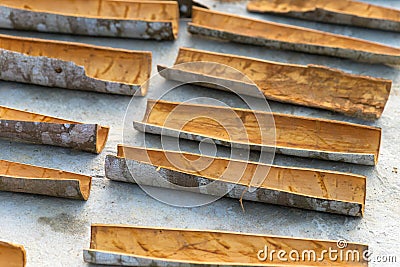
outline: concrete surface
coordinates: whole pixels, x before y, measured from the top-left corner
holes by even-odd
[[[383,128],[383,136],[379,164],[375,167],[369,167],[315,160],[277,156],[274,163],[283,165],[309,167],[351,172],[368,176],[365,217],[361,219],[269,205],[245,202],[245,213],[237,200],[222,199],[209,205],[196,208],[176,208],[161,203],[148,196],[137,186],[108,181],[104,176],[104,159],[106,154],[115,154],[117,144],[122,142],[123,122],[124,113],[130,99],[126,97],[42,87],[8,82],[0,82],[0,104],[68,119],[102,124],[111,126],[110,138],[105,149],[101,155],[77,152],[66,149],[15,143],[0,140],[1,158],[16,161],[86,174],[94,177],[91,198],[84,202],[37,196],[0,192],[0,238],[25,245],[28,257],[28,267],[39,266],[89,266],[82,261],[82,249],[89,247],[90,223],[107,223],[205,229],[214,229],[309,238],[342,239],[369,244],[375,255],[397,255],[397,264],[371,263],[371,266],[400,266],[400,249],[399,245],[400,229],[400,174],[397,170],[400,166],[399,112],[400,95],[400,69],[386,66],[357,63],[347,60],[290,52],[269,50],[265,48],[221,42],[192,36],[186,32],[186,22],[182,21],[178,40],[174,42],[162,42],[122,39],[100,38],[2,30],[1,33],[80,42],[131,49],[153,51],[153,67],[159,63],[171,65],[180,46],[237,54],[284,62],[321,64],[360,74],[393,79],[393,86],[389,101],[381,119],[372,124]],[[265,15],[248,14],[245,9],[245,2],[217,1],[202,1],[215,9],[255,17],[309,27],[366,39],[400,47],[400,33],[384,32],[358,28],[329,25]],[[364,123],[360,121],[329,112],[286,104],[270,102],[271,109],[278,112]],[[229,99],[229,94],[211,90],[194,87],[184,92],[170,97],[177,101],[194,94],[213,96],[222,99]],[[370,1],[370,2],[400,8],[400,1]],[[196,150],[197,144],[187,144],[188,149]]]

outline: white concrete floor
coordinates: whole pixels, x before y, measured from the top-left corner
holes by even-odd
[[[265,48],[216,41],[189,35],[186,30],[186,22],[182,21],[178,40],[174,42],[164,42],[75,36],[1,30],[5,34],[73,41],[138,50],[149,50],[153,52],[153,67],[158,64],[172,65],[179,47],[183,46],[219,52],[231,53],[277,61],[306,64],[310,63],[326,65],[354,73],[392,79],[393,85],[389,101],[381,119],[374,123],[367,123],[383,128],[383,136],[379,163],[376,168],[315,160],[277,156],[274,163],[289,166],[309,167],[358,173],[368,176],[365,218],[354,218],[249,202],[244,203],[247,212],[243,212],[238,200],[222,199],[207,206],[196,208],[176,208],[161,203],[148,196],[137,186],[108,181],[104,176],[104,159],[107,154],[115,154],[117,144],[122,142],[123,120],[129,97],[90,93],[7,82],[0,82],[0,105],[61,117],[68,119],[102,124],[111,126],[109,141],[102,154],[96,155],[59,148],[23,144],[0,141],[0,158],[25,163],[77,172],[94,176],[91,198],[84,202],[29,195],[0,192],[0,238],[25,245],[28,257],[28,267],[39,266],[87,266],[82,259],[82,249],[89,247],[90,223],[105,223],[222,230],[322,239],[342,239],[369,244],[375,255],[397,255],[398,264],[371,263],[371,266],[400,266],[399,228],[400,216],[400,175],[394,168],[400,168],[400,110],[400,69],[386,66],[358,63],[347,60],[291,52],[270,50]],[[314,28],[366,39],[400,47],[400,34],[396,33],[316,23],[265,15],[248,14],[245,9],[245,2],[222,3],[218,1],[204,0],[214,9],[243,15]],[[278,112],[364,123],[364,122],[329,112],[270,101],[271,110]],[[183,93],[170,97],[177,101],[189,96],[198,95],[214,96],[221,99],[229,99],[229,95],[217,91],[193,87]],[[400,9],[400,1],[369,1]],[[196,145],[188,142],[187,149],[196,150]],[[155,147],[158,139],[153,136]]]

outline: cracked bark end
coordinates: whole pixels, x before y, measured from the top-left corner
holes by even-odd
[[[151,69],[151,52],[127,50],[73,43],[29,38],[0,35],[0,79],[3,80],[70,89],[131,96],[136,94],[145,95],[147,91],[147,81],[150,77]]]
[[[360,39],[294,26],[247,18],[225,13],[214,11],[209,11],[198,8],[193,8],[193,20],[188,26],[188,31],[194,34],[240,43],[264,46],[274,49],[290,50],[307,53],[345,58],[351,59],[356,61],[394,65],[400,65],[400,49]]]
[[[400,10],[390,8],[357,1],[347,0],[336,1],[332,0],[314,0],[304,1],[282,0],[251,0],[247,6],[247,10],[251,12],[264,13],[271,13],[283,16],[293,17],[307,20],[362,27],[376,29],[400,32]]]
[[[161,1],[142,2],[132,1],[86,1],[74,2],[62,0],[57,2],[57,5],[50,5],[45,1],[41,0],[37,1],[15,0],[17,1],[2,1],[0,8],[0,14],[2,18],[0,21],[0,28],[48,32],[73,34],[95,36],[101,36],[144,39],[167,40],[172,40],[177,38],[179,23],[179,12],[177,2]]]
[[[25,267],[26,265],[26,252],[23,246],[0,240],[0,266],[15,267]]]
[[[81,200],[86,200],[89,198],[91,186],[91,177],[65,171],[35,166],[2,160],[0,160],[0,191],[4,191],[20,193],[25,193],[42,195],[72,199]]]
[[[226,266],[280,266],[283,262],[277,257],[268,257],[271,250],[283,250],[287,252],[297,251],[301,254],[305,250],[312,250],[318,255],[323,255],[321,260],[312,264],[311,260],[303,263],[298,261],[285,261],[285,266],[318,266],[322,264],[329,266],[368,266],[368,262],[360,257],[361,261],[346,261],[342,259],[333,260],[322,252],[338,248],[337,241],[307,239],[231,232],[200,230],[176,229],[119,225],[93,224],[91,228],[91,236],[90,249],[84,250],[84,261],[91,263],[124,266],[161,266],[165,267]],[[357,250],[361,255],[369,248],[366,244],[348,243],[346,250],[353,251]],[[267,250],[267,259],[263,261],[259,254],[260,250]]]
[[[225,54],[187,48],[180,48],[174,66],[170,68],[158,65],[159,74],[167,79],[185,82],[195,81],[202,81],[201,85],[216,89],[224,90],[231,89],[237,93],[259,97],[263,95],[268,99],[276,101],[289,103],[325,109],[368,120],[375,120],[381,116],[389,96],[392,82],[388,80],[351,74],[335,69],[314,65],[295,65]],[[192,62],[213,62],[221,65],[212,69],[206,64],[184,64]],[[247,76],[241,77],[231,71],[227,66],[232,67]],[[260,90],[262,94],[254,94]],[[224,86],[216,86],[217,83]]]
[[[224,196],[232,198],[318,211],[353,216],[362,216],[365,204],[366,181],[365,177],[346,173],[332,172],[321,170],[274,166],[253,162],[248,162],[216,157],[205,156],[196,154],[135,147],[118,146],[118,156],[107,155],[105,163],[105,173],[107,178],[112,180],[139,184],[145,186],[152,186],[185,191],[216,196]],[[254,192],[246,189],[250,187],[255,188]],[[259,182],[255,177],[262,178]]]
[[[108,136],[109,128],[95,124],[84,124],[79,122],[75,122],[38,114],[9,108],[0,106],[0,138],[12,141],[43,145],[49,145],[62,147],[94,153],[100,153],[103,149],[106,143]]]
[[[366,165],[375,165],[378,159],[380,146],[381,134],[381,128],[315,118],[310,118],[284,114],[272,113],[241,109],[163,101],[148,100],[146,113],[142,122],[133,121],[134,127],[140,131],[154,134],[163,135],[198,141],[210,139],[216,144],[231,147],[255,150],[274,151],[281,154]],[[244,130],[247,134],[247,138],[243,139]],[[238,120],[242,121],[239,128]],[[217,122],[224,122],[224,126]],[[178,107],[180,112],[175,111]]]

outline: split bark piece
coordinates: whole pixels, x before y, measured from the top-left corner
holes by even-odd
[[[15,267],[25,267],[26,265],[26,252],[23,246],[15,244],[0,240],[0,266]]]
[[[2,160],[0,160],[0,191],[35,194],[66,198],[70,199],[85,200],[89,198],[91,186],[91,177],[69,172],[30,165]]]
[[[109,128],[96,124],[85,124],[81,123],[24,111],[0,106],[0,138],[12,141],[44,145],[50,145],[74,149],[94,153],[100,153],[103,149],[106,143],[108,136]]]
[[[352,0],[268,0],[251,0],[247,6],[248,11],[262,13],[270,13],[303,19],[315,21],[355,26],[400,32],[400,10],[384,7]]]
[[[112,180],[173,189],[177,189],[175,185],[182,186],[178,189],[192,192],[218,196],[224,196],[233,198],[306,209],[353,216],[362,216],[364,210],[366,190],[366,180],[364,176],[319,170],[274,166],[253,162],[249,162],[180,152],[124,146],[118,145],[118,156],[107,155],[105,163],[105,173],[107,178]],[[259,185],[254,184],[253,179],[256,175],[256,171],[262,173],[263,182]],[[250,187],[256,187],[255,191],[246,190]],[[211,183],[214,185],[207,187],[203,186]],[[146,173],[146,177],[142,177],[142,173]]]
[[[373,63],[392,64],[400,64],[400,48],[391,47],[364,40],[326,32],[300,27],[258,20],[215,11],[210,11],[203,9],[193,7],[193,21],[188,25],[188,31],[192,33],[240,43],[264,46],[275,49],[291,50],[308,53],[346,58],[358,61]]]
[[[203,8],[210,9],[205,5],[203,5],[203,4],[196,1],[190,0],[163,0],[166,1],[177,1],[179,5],[179,10],[181,19],[182,18],[191,18],[192,16],[192,7],[195,6]],[[137,1],[135,0],[122,0],[125,1]],[[152,0],[141,0],[144,1],[154,1]]]
[[[316,240],[242,233],[204,230],[175,229],[118,225],[92,224],[91,229],[91,236],[90,249],[84,250],[84,261],[91,263],[125,266],[169,266],[174,267],[215,266],[319,266],[322,264],[328,266],[368,266],[368,262],[363,259],[362,254],[369,248],[366,244],[348,243],[343,252],[352,251],[360,255],[360,261],[346,261],[344,257],[336,260],[330,259],[329,254],[322,251],[340,250],[336,241]],[[292,251],[298,251],[300,260],[296,261],[283,261],[274,255],[269,257],[272,250],[277,252],[281,250],[286,251],[286,257]],[[310,260],[305,255],[305,260],[301,260],[303,252],[312,250],[322,261]]]
[[[272,113],[275,123],[276,124],[267,129],[260,130],[260,120],[266,121],[270,119],[271,113],[243,109],[162,101],[148,100],[145,117],[142,122],[134,121],[134,127],[139,131],[170,136],[199,141],[210,139],[219,145],[256,150],[268,149],[275,146],[278,153],[295,156],[370,165],[375,165],[378,161],[381,133],[381,129],[379,128],[343,122],[313,118],[309,118],[284,114]],[[267,140],[260,135],[274,132],[276,140]],[[242,120],[243,128],[237,127],[237,119]],[[217,121],[225,122],[225,128]],[[179,106],[179,112],[172,111]],[[164,126],[168,119],[168,127]],[[232,112],[237,115],[234,119]]]
[[[148,1],[92,0],[79,1],[61,0],[49,4],[48,0],[38,0],[34,1],[22,0],[5,0],[1,1],[0,10],[3,19],[0,22],[1,28],[47,32],[97,36],[102,36],[145,39],[166,40],[172,40],[177,38],[179,25],[179,12],[177,2],[159,1]]]
[[[148,87],[142,85],[149,79],[151,70],[151,52],[135,51],[74,43],[0,35],[0,79],[2,80],[34,84],[38,85],[96,92],[126,95],[133,95],[137,92],[145,96]]]
[[[202,81],[206,80],[210,82],[200,84],[210,88],[226,90],[226,88],[215,86],[215,79],[220,79],[222,84],[236,82],[235,91],[245,95],[251,95],[254,91],[253,84],[235,75],[230,74],[225,65],[233,68],[245,74],[262,92],[267,99],[301,105],[325,109],[342,113],[351,116],[369,120],[379,119],[389,97],[392,81],[350,74],[323,66],[311,65],[296,65],[262,60],[258,59],[186,48],[180,48],[174,66],[170,68],[159,65],[158,69],[161,75],[167,79],[188,82],[197,78]],[[211,69],[201,65],[185,64],[191,62],[213,62],[223,64],[219,69]]]

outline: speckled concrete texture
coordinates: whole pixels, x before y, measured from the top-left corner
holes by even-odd
[[[0,105],[64,118],[70,120],[111,126],[109,140],[103,152],[98,155],[59,148],[0,141],[1,158],[14,161],[81,173],[94,176],[91,196],[87,202],[29,195],[0,192],[0,238],[24,245],[27,251],[28,267],[39,266],[89,266],[82,260],[82,250],[89,247],[91,223],[135,224],[135,225],[224,230],[309,238],[342,239],[369,244],[375,255],[396,255],[398,263],[385,264],[374,262],[370,266],[400,266],[400,239],[400,137],[400,68],[352,62],[348,60],[283,51],[271,50],[261,47],[217,41],[190,35],[186,30],[186,21],[182,21],[178,40],[163,42],[138,40],[88,37],[2,30],[0,32],[6,34],[72,41],[137,50],[149,50],[153,52],[153,74],[156,64],[172,65],[180,46],[241,55],[276,61],[303,64],[320,64],[354,73],[392,79],[393,85],[389,100],[381,119],[373,123],[361,121],[330,112],[269,101],[271,109],[277,112],[362,123],[382,127],[383,133],[379,164],[373,167],[276,155],[275,163],[281,165],[316,168],[357,173],[367,176],[367,198],[364,218],[355,218],[244,201],[245,213],[238,201],[225,198],[208,205],[197,208],[176,208],[161,203],[145,194],[138,186],[109,181],[104,176],[104,159],[107,154],[116,154],[117,144],[122,142],[123,120],[130,97],[44,87],[8,82],[0,82]],[[352,27],[322,24],[268,15],[246,13],[245,2],[203,0],[211,8],[251,17],[303,26],[361,38],[400,47],[400,34]],[[192,86],[182,94],[171,95],[171,99],[178,101],[195,94],[229,100],[229,93]],[[400,0],[368,1],[400,9]],[[197,143],[189,143],[187,149],[197,150]],[[157,136],[151,138],[156,146]]]

